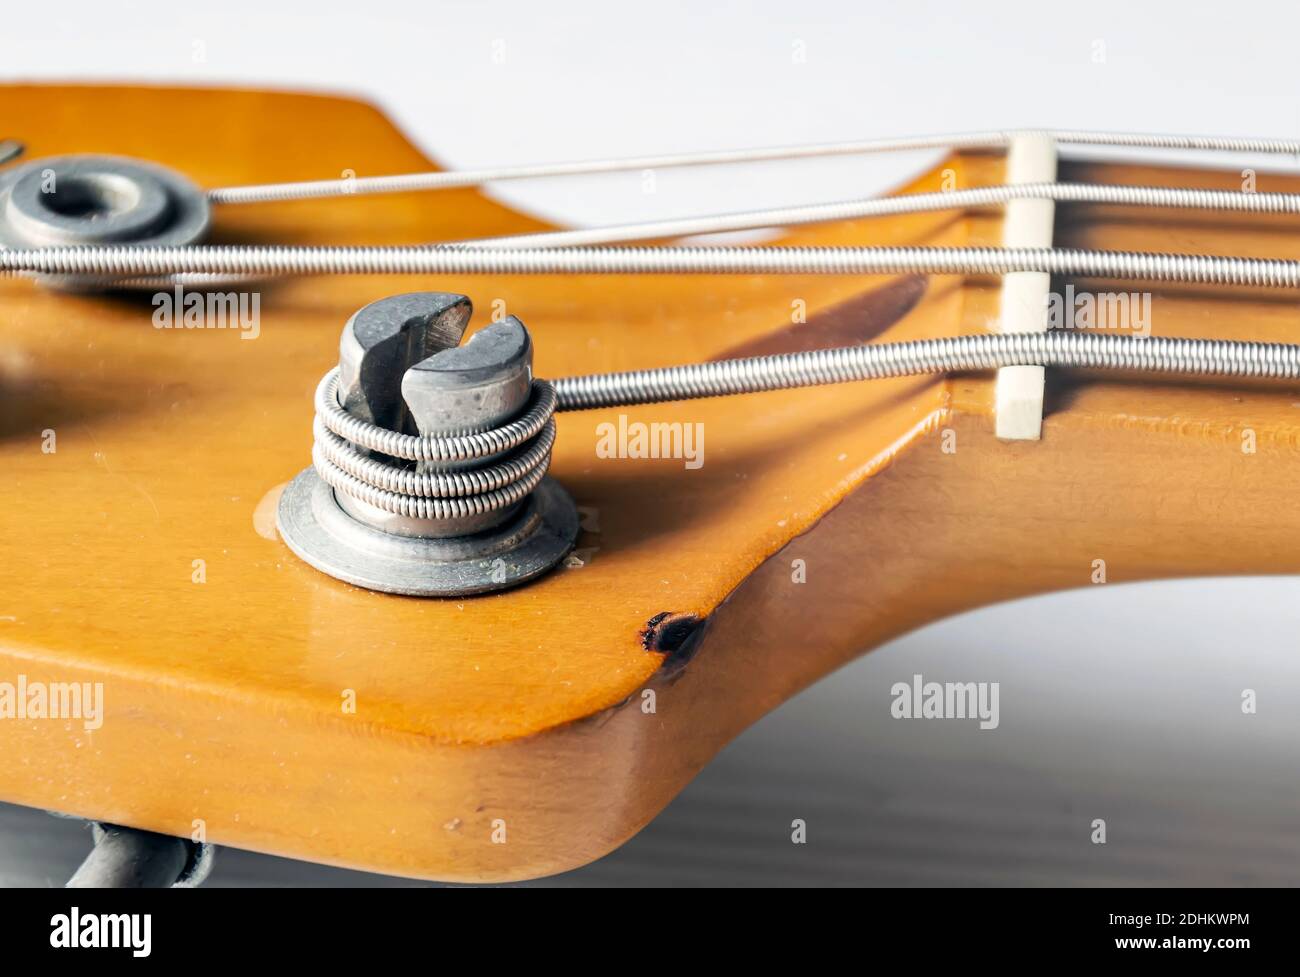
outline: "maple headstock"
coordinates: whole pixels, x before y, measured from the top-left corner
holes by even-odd
[[[1292,389],[1053,375],[1042,442],[1008,444],[993,437],[991,377],[923,377],[562,415],[552,472],[582,507],[583,530],[569,564],[519,590],[460,600],[413,600],[349,587],[300,562],[275,534],[276,493],[309,461],[312,390],[337,357],[339,329],[359,306],[415,289],[467,293],[475,303],[471,332],[502,311],[528,324],[539,377],[697,362],[719,357],[986,331],[998,316],[997,282],[948,276],[515,276],[332,276],[251,283],[260,314],[255,340],[237,330],[156,328],[149,295],[61,294],[16,277],[0,281],[5,326],[0,341],[0,595],[0,681],[102,684],[102,724],[32,718],[0,723],[0,799],[188,837],[199,823],[212,842],[404,875],[465,881],[528,878],[594,860],[639,830],[729,740],[784,699],[862,651],[920,624],[981,604],[1089,582],[1099,559],[1112,580],[1215,572],[1293,572],[1300,561],[1300,522],[1285,503],[1299,432]],[[31,158],[76,151],[154,159],[210,186],[429,169],[430,165],[375,108],[336,98],[245,91],[11,86],[0,89],[4,118]],[[220,243],[400,244],[519,233],[544,227],[472,190],[216,208],[211,239]],[[1071,246],[1300,257],[1300,243],[1285,220],[1083,207],[1063,208],[1057,232]],[[1300,316],[1290,296],[1162,285],[1148,289],[1156,334],[1292,340]],[[787,233],[785,244],[998,244],[1000,220],[994,212],[924,214],[826,224]],[[1075,180],[1233,186],[1233,174],[1074,163]],[[657,422],[702,432],[702,456],[636,458],[625,433]],[[963,186],[1001,182],[1001,157],[968,153],[919,178],[910,189],[938,189],[945,169]]]

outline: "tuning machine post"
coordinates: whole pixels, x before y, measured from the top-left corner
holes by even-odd
[[[307,563],[339,579],[372,590],[418,596],[462,596],[504,589],[537,577],[558,564],[576,541],[579,518],[570,496],[546,474],[555,438],[555,391],[532,376],[532,342],[524,325],[513,317],[491,324],[460,345],[472,309],[468,297],[445,293],[413,293],[382,299],[359,310],[342,330],[339,367],[325,376],[317,391],[313,464],[290,483],[278,504],[278,524],[284,542]]]

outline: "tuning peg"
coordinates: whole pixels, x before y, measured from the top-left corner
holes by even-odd
[[[576,506],[560,486],[545,476],[555,437],[553,388],[532,376],[532,340],[523,323],[513,316],[490,325],[460,345],[472,309],[467,297],[446,293],[413,293],[380,300],[355,313],[342,331],[339,369],[326,376],[318,390],[313,464],[288,485],[278,507],[281,537],[306,562],[340,579],[374,590],[424,596],[454,596],[499,590],[536,577],[556,565],[574,545],[578,530]]]

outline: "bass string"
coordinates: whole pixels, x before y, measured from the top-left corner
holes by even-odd
[[[1263,214],[1300,215],[1300,194],[1276,192],[1249,192],[1210,189],[1051,182],[988,186],[702,216],[447,242],[444,246],[468,246],[498,248],[552,248],[615,244],[637,241],[773,227],[792,226],[897,215],[995,207],[1018,199],[1038,199],[1059,202]]]
[[[81,283],[121,284],[121,280],[182,273],[194,275],[455,274],[737,274],[852,275],[916,273],[996,276],[1016,272],[1039,272],[1095,278],[1292,289],[1300,287],[1300,260],[1147,252],[1121,252],[1067,248],[924,247],[630,247],[546,248],[430,247],[159,246],[107,245],[0,250],[0,273],[85,276]]]
[[[827,348],[796,353],[723,360],[673,367],[552,379],[559,412],[734,395],[894,377],[991,370],[1011,366],[1037,366],[1194,376],[1294,381],[1300,379],[1300,345],[1170,337],[1139,338],[1082,332],[1054,332],[971,335],[893,343]]]
[[[1063,144],[1143,149],[1212,151],[1300,156],[1300,140],[1247,137],[1200,136],[1146,133],[1093,132],[1080,130],[995,130],[973,133],[932,135],[791,146],[739,149],[496,167],[472,170],[426,172],[370,177],[358,177],[214,188],[207,193],[213,204],[241,204],[367,194],[394,193],[472,187],[494,182],[677,167],[714,165],[921,150],[1004,149],[1019,137],[1041,136]]]

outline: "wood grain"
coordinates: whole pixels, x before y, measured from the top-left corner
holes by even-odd
[[[1114,580],[1206,572],[1284,572],[1297,568],[1297,521],[1282,502],[1297,444],[1296,391],[1076,378],[1052,381],[1042,444],[1003,444],[992,438],[990,378],[913,379],[630,409],[629,419],[704,424],[706,464],[595,457],[596,425],[618,411],[563,415],[553,471],[587,511],[584,564],[512,593],[457,602],[408,600],[353,589],[307,568],[265,531],[271,495],[309,461],[311,390],[336,357],[338,330],[357,306],[414,288],[463,291],[475,300],[479,327],[498,301],[533,331],[539,376],[694,362],[790,333],[792,310],[805,308],[813,334],[840,335],[844,312],[891,283],[882,277],[373,277],[269,282],[262,290],[261,334],[153,329],[147,300],[58,295],[14,279],[0,283],[6,326],[0,344],[0,508],[0,680],[103,681],[107,713],[101,730],[52,721],[0,722],[0,799],[187,835],[197,819],[215,842],[396,874],[472,882],[540,876],[591,861],[633,835],[738,731],[814,679],[882,640],[958,610],[1033,592],[1087,584],[1097,558]],[[347,100],[256,92],[13,87],[0,90],[0,106],[32,156],[87,150],[148,157],[184,170],[204,186],[421,170],[430,166],[375,109]],[[401,243],[529,231],[542,225],[471,191],[220,208],[215,237],[224,242]],[[1300,243],[1284,223],[1074,207],[1061,218],[1063,238],[1079,245],[1300,256]],[[1299,318],[1292,296],[1163,288],[1154,295],[1157,334],[1294,339]],[[879,326],[889,340],[984,331],[997,316],[995,283],[932,276]],[[822,226],[788,234],[786,244],[997,244],[995,217],[934,214]],[[1095,165],[1077,175],[1094,180],[1220,185],[1232,176]],[[1000,182],[1001,160],[975,155],[948,161],[962,186]],[[1241,453],[1244,426],[1256,431],[1258,452]],[[942,428],[956,432],[957,453],[940,451]],[[57,453],[41,453],[42,431],[57,431]],[[792,582],[793,560],[806,561],[807,583]],[[206,583],[192,583],[193,560],[205,561]],[[937,170],[910,189],[938,189]],[[356,692],[356,714],[341,709],[346,690]]]

